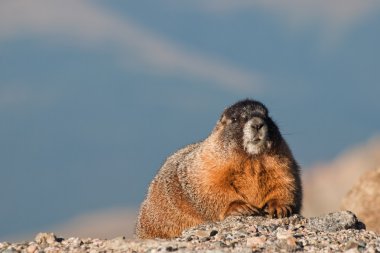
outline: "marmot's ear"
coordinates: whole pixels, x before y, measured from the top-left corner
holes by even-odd
[[[220,123],[224,125],[225,124],[229,121],[229,120],[224,113],[223,113],[220,118],[219,121]]]
[[[225,113],[223,113],[217,122],[215,126],[213,131],[216,132],[217,132],[227,124],[228,120],[228,118],[223,114]]]
[[[256,109],[262,114],[266,116],[268,116],[268,112],[269,113],[267,108],[265,107],[261,108]]]
[[[226,112],[228,108],[229,107],[225,107],[222,114],[221,115],[219,119],[219,121],[220,123],[225,122],[227,122]]]

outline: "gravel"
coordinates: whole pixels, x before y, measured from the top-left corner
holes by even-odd
[[[151,252],[194,252],[194,251],[211,253],[228,252],[345,252],[349,253],[364,252],[380,252],[380,235],[374,232],[365,230],[364,224],[360,222],[353,213],[345,211],[328,214],[320,217],[306,218],[299,215],[294,215],[288,218],[278,219],[273,219],[262,217],[230,217],[221,222],[203,224],[184,231],[180,237],[170,240],[159,239],[151,240],[126,239],[122,236],[113,239],[69,238],[63,239],[52,233],[41,233],[37,234],[34,241],[17,243],[10,243],[6,242],[0,243],[0,253],[14,253],[19,252],[36,253],[45,252],[49,253],[58,252]]]

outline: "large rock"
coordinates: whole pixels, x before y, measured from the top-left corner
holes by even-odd
[[[355,213],[366,225],[368,229],[380,233],[380,211],[379,213],[380,205],[380,167],[376,170],[368,171],[362,175],[358,181],[342,200],[341,206],[343,210],[349,210]]]

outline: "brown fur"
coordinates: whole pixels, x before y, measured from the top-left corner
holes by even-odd
[[[225,123],[223,118],[208,138],[201,142],[187,146],[169,157],[150,185],[147,197],[142,204],[136,228],[136,235],[140,238],[170,238],[178,236],[185,229],[209,221],[220,221],[231,215],[262,215],[266,213],[274,217],[284,217],[300,211],[301,206],[302,192],[298,166],[291,153],[285,141],[279,136],[279,142],[273,150],[256,156],[250,156],[238,148],[226,148],[219,134],[223,130]]]

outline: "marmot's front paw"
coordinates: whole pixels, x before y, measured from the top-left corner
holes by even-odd
[[[229,206],[226,212],[225,213],[224,217],[231,216],[237,216],[241,215],[245,216],[252,215],[259,215],[261,214],[261,210],[258,208],[250,204],[240,200],[236,200],[238,201],[233,201]]]
[[[271,200],[267,202],[263,209],[265,213],[267,213],[270,217],[275,218],[281,218],[290,216],[292,213],[293,212],[291,207],[289,205],[283,204],[277,200]]]

